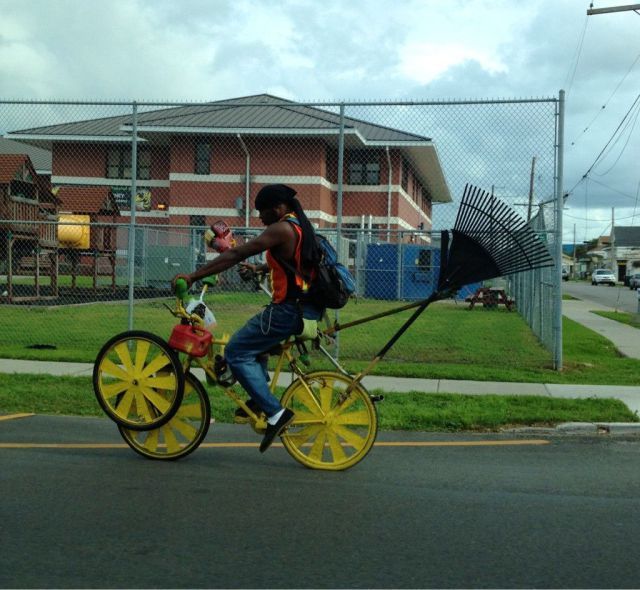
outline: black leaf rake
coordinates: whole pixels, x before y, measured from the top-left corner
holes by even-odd
[[[425,309],[430,303],[451,297],[463,286],[489,279],[540,268],[554,266],[554,261],[546,246],[530,226],[506,204],[486,191],[468,184],[465,187],[453,230],[442,232],[439,275],[436,289],[428,298],[384,312],[344,324],[337,323],[323,332],[330,336],[340,330],[416,307],[414,312],[378,353],[367,368],[357,375],[348,389],[352,389],[378,362]]]
[[[547,248],[530,226],[507,205],[487,192],[467,184],[463,196],[454,227],[451,231],[451,244],[449,248],[449,232],[442,233],[441,263],[437,291],[445,293],[452,290],[457,290],[465,285],[536,268],[553,266],[554,262]]]

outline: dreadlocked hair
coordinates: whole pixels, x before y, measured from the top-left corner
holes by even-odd
[[[316,241],[314,228],[304,212],[298,199],[294,197],[288,203],[296,216],[302,230],[301,259],[301,264],[304,271],[309,271],[317,266],[320,260],[320,252]]]
[[[296,216],[302,230],[301,261],[302,270],[303,274],[309,275],[314,268],[316,268],[320,260],[320,252],[316,242],[315,233],[314,229],[303,210],[301,205],[297,198],[295,198],[296,192],[293,188],[282,184],[273,184],[263,186],[255,197],[255,205],[256,209],[261,210],[282,203],[286,204]]]

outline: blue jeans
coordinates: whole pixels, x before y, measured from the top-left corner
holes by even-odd
[[[271,303],[251,319],[233,335],[225,348],[225,359],[236,379],[268,417],[275,415],[282,409],[280,402],[270,391],[267,364],[268,357],[263,354],[291,336],[302,332],[302,319],[299,305],[293,301],[278,304]],[[303,317],[307,319],[319,319],[323,312],[314,306],[305,304],[303,308]]]

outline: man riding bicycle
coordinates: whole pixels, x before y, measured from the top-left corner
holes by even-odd
[[[282,407],[279,401],[270,391],[267,369],[267,352],[284,340],[303,331],[303,319],[317,320],[322,316],[323,310],[305,299],[314,277],[319,257],[314,230],[292,188],[281,184],[265,185],[257,194],[255,204],[262,222],[267,227],[261,234],[241,245],[227,249],[215,259],[190,274],[174,276],[173,284],[179,278],[185,279],[189,285],[205,277],[222,272],[236,265],[240,265],[240,273],[245,276],[258,272],[269,272],[272,301],[233,335],[225,349],[225,359],[234,376],[251,397],[252,406],[261,409],[267,417],[267,428],[260,446],[260,452],[266,451],[274,440],[294,420],[294,412]],[[248,258],[266,251],[266,264],[259,265],[243,262]]]

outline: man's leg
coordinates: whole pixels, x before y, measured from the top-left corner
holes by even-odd
[[[299,312],[296,304],[286,304],[269,305],[261,312],[252,318],[237,332],[233,336],[225,348],[225,358],[237,380],[268,417],[276,416],[282,409],[280,402],[270,391],[265,369],[259,355],[274,347],[291,335],[299,332],[301,323]]]

